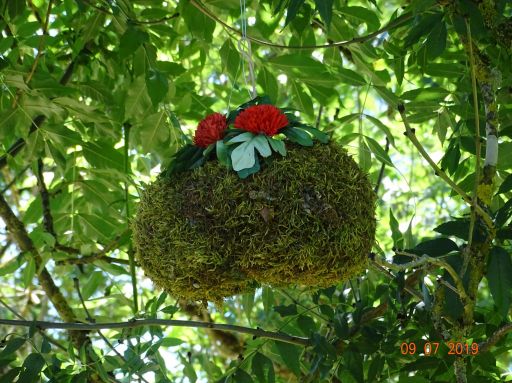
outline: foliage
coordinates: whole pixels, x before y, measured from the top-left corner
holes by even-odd
[[[223,308],[202,307],[155,290],[135,260],[130,226],[141,194],[172,161],[179,149],[191,143],[190,133],[203,117],[216,111],[226,115],[248,101],[249,65],[242,54],[240,1],[230,0],[116,0],[0,0],[0,215],[4,223],[0,232],[0,381],[98,382],[102,381],[331,382],[490,382],[511,380],[511,339],[512,139],[511,84],[512,8],[507,0],[357,0],[279,0],[247,1],[246,16],[258,95],[268,94],[271,104],[300,111],[299,120],[324,132],[349,152],[368,176],[378,195],[376,241],[368,269],[352,279],[325,288],[265,286],[225,301]],[[204,321],[205,329],[152,325],[85,332],[38,328],[33,321],[103,323],[171,317]],[[292,336],[280,342],[261,329]],[[207,328],[216,323],[226,324],[229,332]],[[343,170],[326,167],[330,179]],[[255,330],[252,340],[238,326]],[[436,353],[424,356],[427,342]]]

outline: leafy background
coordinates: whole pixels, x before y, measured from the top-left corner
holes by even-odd
[[[260,288],[253,294],[228,299],[223,307],[202,308],[157,292],[134,262],[128,222],[135,213],[139,194],[188,140],[198,121],[213,111],[226,112],[249,99],[246,70],[239,51],[240,3],[233,0],[187,1],[107,0],[1,0],[0,5],[0,161],[1,215],[5,224],[0,233],[0,319],[100,322],[158,318],[196,319],[278,331],[311,339],[307,348],[266,338],[180,327],[143,326],[131,329],[90,331],[90,342],[75,333],[58,330],[38,331],[36,327],[1,326],[0,381],[87,382],[91,381],[348,382],[453,382],[512,381],[510,306],[512,283],[510,201],[512,187],[511,6],[505,1],[414,0],[404,3],[389,0],[347,1],[272,0],[247,2],[248,34],[252,39],[258,93],[268,95],[277,106],[300,109],[302,120],[318,126],[344,145],[376,185],[378,228],[374,259],[365,275],[324,290]],[[405,131],[399,111],[402,106],[421,146],[465,194],[474,195],[477,157],[483,166],[486,142],[485,125],[496,121],[484,104],[499,117],[500,154],[493,178],[495,195],[485,206],[496,227],[495,233],[481,228],[483,220],[470,217],[469,205],[429,166]],[[455,283],[445,264],[461,275],[465,251],[478,245],[482,245],[462,284],[475,294],[469,315],[450,287]],[[483,344],[499,337],[476,355],[448,356],[448,340]],[[412,259],[410,253],[435,257],[445,263],[426,262],[415,267],[399,268]],[[426,340],[442,343],[436,355],[420,355]],[[417,353],[403,355],[399,346],[417,344]],[[471,57],[476,65],[477,88],[472,85]],[[481,90],[485,84],[492,88],[490,101]],[[480,101],[475,115],[474,92]]]

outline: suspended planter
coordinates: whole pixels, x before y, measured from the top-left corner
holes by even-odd
[[[293,114],[270,105],[265,98],[256,98],[228,115],[212,114],[199,123],[193,142],[177,153],[169,168],[144,191],[133,227],[138,261],[149,278],[159,287],[179,298],[219,302],[225,297],[249,291],[261,284],[280,286],[295,284],[309,286],[328,286],[356,275],[364,269],[375,237],[375,196],[367,177],[340,145],[328,141],[328,136],[314,128],[299,122]]]

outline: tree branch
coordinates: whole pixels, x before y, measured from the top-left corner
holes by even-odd
[[[471,197],[464,192],[455,182],[451,180],[445,172],[439,168],[426,151],[415,135],[415,130],[411,128],[407,119],[405,112],[405,108],[404,104],[399,104],[398,107],[404,125],[406,130],[404,133],[409,139],[423,157],[434,170],[436,174],[442,179],[456,192],[462,197],[464,201],[474,208],[481,215],[489,229],[492,230],[494,227],[493,221],[489,215],[479,204],[473,205],[473,201]]]
[[[298,46],[277,44],[251,36],[246,36],[247,39],[258,44],[276,48],[300,50],[307,50],[320,49],[345,46],[357,43],[362,43],[372,39],[383,33],[399,27],[407,22],[415,16],[411,13],[407,13],[397,17],[397,18],[378,30],[367,35],[354,38],[350,40],[320,45],[310,45]],[[219,18],[211,11],[195,0],[190,0],[190,3],[206,16],[224,27],[242,37],[242,33],[238,29],[234,28],[223,21]]]
[[[508,323],[503,326],[497,330],[484,342],[482,342],[478,344],[479,348],[478,349],[480,353],[488,351],[489,349],[497,343],[505,336],[509,333],[512,332],[512,323]]]
[[[54,282],[52,277],[44,265],[43,261],[41,256],[35,247],[26,230],[23,224],[15,215],[2,195],[0,193],[0,215],[7,226],[7,228],[22,251],[29,253],[34,259],[38,273],[38,278],[42,288],[63,320],[69,322],[74,322],[76,319],[74,312],[59,289]],[[86,333],[70,332],[70,335],[77,347],[79,347],[87,340]]]
[[[306,347],[311,345],[309,339],[301,337],[289,335],[281,332],[272,332],[263,330],[259,328],[255,329],[236,325],[222,324],[185,320],[159,319],[152,319],[134,320],[123,322],[93,323],[72,323],[41,321],[30,321],[16,320],[0,319],[0,324],[15,326],[29,327],[34,326],[41,329],[61,329],[81,331],[89,331],[101,329],[117,329],[134,328],[146,326],[165,326],[178,327],[201,328],[210,329],[247,334],[258,337],[270,339]]]

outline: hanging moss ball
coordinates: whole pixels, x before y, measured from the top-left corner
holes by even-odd
[[[354,276],[364,270],[375,236],[375,195],[367,177],[338,143],[305,147],[288,145],[286,157],[272,155],[259,172],[243,180],[216,161],[210,161],[198,169],[173,175],[171,179],[161,178],[147,187],[143,193],[133,228],[138,261],[148,277],[159,287],[179,298],[220,302],[225,297],[253,290],[259,283],[280,286],[292,284],[325,287]]]

